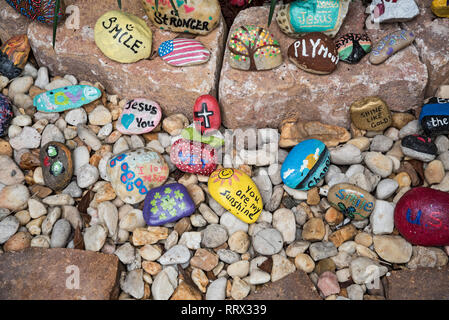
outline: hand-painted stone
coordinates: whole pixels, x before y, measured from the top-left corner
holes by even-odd
[[[299,143],[290,151],[281,168],[281,177],[284,184],[291,188],[302,190],[309,190],[320,182],[327,172],[330,164],[330,153],[326,146],[319,140],[313,139],[309,139]]]
[[[329,36],[319,32],[311,32],[302,36],[288,47],[288,57],[297,67],[305,71],[317,74],[328,74],[333,72],[337,67],[339,58],[335,44]]]
[[[54,19],[54,15],[56,7],[56,0],[7,0],[5,1],[12,6],[15,10],[31,20],[39,21],[40,22],[53,25]],[[58,20],[63,18],[65,11],[65,5],[63,0],[60,0],[60,8],[58,14]]]
[[[162,113],[160,106],[156,102],[142,98],[138,98],[129,101],[125,106],[120,117],[119,118],[116,126],[117,130],[124,134],[142,134],[150,132],[158,125],[161,119]]]
[[[369,57],[369,61],[373,64],[379,64],[385,61],[395,53],[406,47],[412,43],[415,39],[415,35],[412,31],[404,30],[399,30],[387,35],[375,44],[371,52]]]
[[[401,147],[403,154],[412,158],[420,160],[424,162],[428,162],[433,160],[437,154],[438,149],[434,142],[429,137],[421,135],[413,134],[415,135],[409,135],[403,138],[401,142]]]
[[[431,9],[434,14],[439,17],[448,18],[449,18],[449,1],[447,0],[433,0],[431,5]]]
[[[347,218],[358,220],[362,220],[370,216],[375,206],[375,199],[369,192],[351,184],[345,183],[333,185],[329,190],[327,198],[330,204],[335,208],[344,214]]]
[[[394,216],[395,226],[406,240],[415,245],[428,246],[445,246],[449,245],[449,193],[423,187],[414,188],[405,193],[396,204]]]
[[[43,112],[61,112],[67,110],[78,108],[100,98],[102,94],[98,88],[87,85],[74,85],[60,88],[45,92],[38,95],[33,99],[33,103],[37,110]]]
[[[391,125],[392,121],[391,113],[388,107],[384,101],[378,97],[372,96],[373,97],[368,97],[355,101],[350,107],[350,112],[351,120],[356,127],[363,130],[378,131],[383,130],[387,128]]]
[[[173,66],[179,67],[202,64],[207,62],[210,58],[211,55],[208,49],[199,41],[195,39],[181,38],[174,38],[176,39],[166,41],[161,44],[158,50],[158,54],[164,61]]]
[[[157,152],[150,148],[139,148],[137,149],[129,150],[115,156],[108,162],[107,169],[107,174],[113,188],[122,201],[130,204],[134,204],[142,201],[150,189],[160,186],[166,181],[169,173],[169,168],[162,156]]]
[[[13,114],[10,102],[8,98],[0,93],[0,137],[1,137],[7,134],[7,131],[10,123],[14,115]]]
[[[169,0],[158,0],[158,6],[156,6],[155,0],[142,0],[144,8],[151,22],[160,29],[176,32],[186,32],[194,34],[206,35],[218,26],[221,14],[221,9],[218,0],[177,0],[173,1],[176,7],[177,15]]]
[[[184,172],[198,174],[208,176],[214,171],[217,165],[217,157],[216,150],[210,146],[199,142],[194,142],[183,139],[179,139],[171,146],[170,159],[173,164],[175,164],[178,169]]]
[[[153,226],[157,226],[176,221],[184,217],[190,216],[191,214],[195,212],[195,205],[187,190],[184,185],[177,183],[165,185],[152,189],[147,193],[144,204],[143,213],[147,225]]]
[[[445,99],[434,97],[430,99],[428,103],[423,106],[419,117],[419,121],[426,134],[431,136],[444,135],[449,134],[449,99]]]
[[[267,30],[263,28],[254,26],[242,26],[238,28],[231,34],[228,46],[230,53],[230,63],[231,67],[242,70],[256,71],[257,70],[267,70],[275,68],[282,64],[282,56],[280,46],[278,41],[274,39],[272,34]]]
[[[370,39],[367,34],[348,33],[340,37],[336,42],[336,46],[340,61],[342,61],[353,64],[359,62],[365,55],[371,51],[372,44]]]
[[[13,37],[4,43],[0,48],[0,74],[10,79],[18,77],[22,72],[28,59],[29,53],[31,48],[29,42],[27,35],[19,35],[14,37]]]
[[[278,11],[276,18],[278,24],[281,30],[288,35],[294,37],[298,37],[300,34],[310,32],[322,32],[331,37],[335,37],[347,14],[350,0],[334,0],[330,1],[312,0],[298,0],[285,5],[282,5]]]
[[[150,57],[152,50],[152,31],[147,25],[145,21],[134,15],[120,11],[113,10],[106,13],[97,20],[94,31],[95,42],[104,55],[113,60],[123,63],[132,63]]]
[[[65,188],[70,182],[73,175],[73,165],[71,152],[69,148],[63,144],[58,142],[52,141],[40,148],[40,159],[45,185],[56,191],[59,191]]]
[[[263,208],[262,198],[256,185],[249,176],[239,170],[231,168],[224,168],[219,170],[214,171],[211,175],[208,182],[208,189],[211,196],[215,200],[228,211],[244,222],[250,224],[256,222]]]
[[[417,5],[414,0],[373,0],[369,8],[371,15],[371,21],[374,23],[384,23],[401,22],[411,20],[419,14],[419,9]]]
[[[193,112],[193,121],[196,123],[200,122],[200,127],[196,126],[196,129],[201,131],[201,133],[207,133],[211,131],[218,130],[221,124],[221,117],[220,108],[217,100],[213,96],[209,95],[201,95],[196,101],[194,105]]]
[[[181,136],[184,138],[191,141],[201,142],[202,143],[207,144],[213,147],[213,148],[217,148],[221,147],[224,143],[224,138],[221,132],[217,131],[207,134],[208,135],[203,135],[198,131],[194,128],[194,124],[192,124],[181,131]]]

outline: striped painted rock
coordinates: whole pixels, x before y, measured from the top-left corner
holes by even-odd
[[[199,41],[194,39],[180,38],[175,39],[166,41],[161,44],[158,50],[158,54],[164,61],[173,66],[180,67],[185,66],[196,65],[205,63],[209,60],[211,55],[208,49]]]

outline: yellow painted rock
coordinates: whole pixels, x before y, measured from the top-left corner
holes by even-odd
[[[227,210],[246,223],[250,224],[256,221],[262,211],[263,205],[261,196],[256,185],[248,175],[239,170],[230,168],[223,168],[212,173],[208,181],[208,189],[211,196],[221,205]]]
[[[218,25],[221,14],[221,10],[218,0],[177,0],[173,1],[176,7],[178,13],[178,17],[174,11],[169,0],[159,0],[157,9],[155,4],[155,0],[142,0],[146,12],[149,18],[154,25],[161,29],[176,32],[185,32],[203,35],[207,34],[211,31]]]
[[[432,12],[437,16],[440,17],[449,18],[449,1],[447,0],[433,0],[432,4],[431,5]]]
[[[97,20],[94,31],[95,39],[95,43],[106,56],[111,59],[123,63],[132,63],[150,57],[152,46],[152,33],[150,29],[144,21],[136,16],[120,11],[109,11],[103,15]]]
[[[385,102],[381,99],[375,96],[371,96],[355,101],[350,107],[350,113],[351,119],[354,125],[358,128],[364,130],[378,131],[383,130],[387,128],[391,125],[392,121],[391,113],[388,107]]]

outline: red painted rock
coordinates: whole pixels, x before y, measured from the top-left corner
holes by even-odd
[[[214,130],[219,130],[221,123],[221,116],[220,109],[219,105],[217,101],[214,96],[208,95],[201,95],[196,101],[194,105],[193,114],[193,118],[194,122],[200,122],[200,128],[196,127],[196,129],[201,131],[201,133],[207,133]]]
[[[179,139],[171,146],[170,158],[173,164],[175,164],[177,168],[184,172],[198,174],[208,176],[214,171],[217,165],[217,157],[215,149],[208,145],[203,143],[190,141],[183,139]]]
[[[395,211],[394,218],[396,227],[404,238],[411,243],[415,245],[430,246],[440,246],[449,245],[449,193],[423,187],[419,187],[411,190],[404,194],[395,207]]]

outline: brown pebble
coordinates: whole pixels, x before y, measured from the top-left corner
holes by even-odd
[[[318,205],[320,201],[320,197],[319,194],[318,189],[319,188],[315,187],[309,190],[308,189],[307,196],[307,204],[310,205]]]
[[[335,247],[339,248],[338,247],[345,242],[352,239],[356,236],[357,232],[357,230],[354,226],[353,224],[348,224],[342,228],[332,233],[328,238],[330,241],[334,243]]]
[[[30,247],[32,238],[30,234],[27,232],[19,232],[15,234],[3,245],[3,249],[5,252],[18,251],[25,249]]]
[[[391,126],[392,126],[400,130],[403,127],[411,121],[415,120],[415,116],[409,113],[393,113],[392,116],[392,122]]]
[[[344,219],[344,215],[339,211],[333,207],[329,207],[325,214],[325,219],[328,224],[332,226],[340,224]]]

